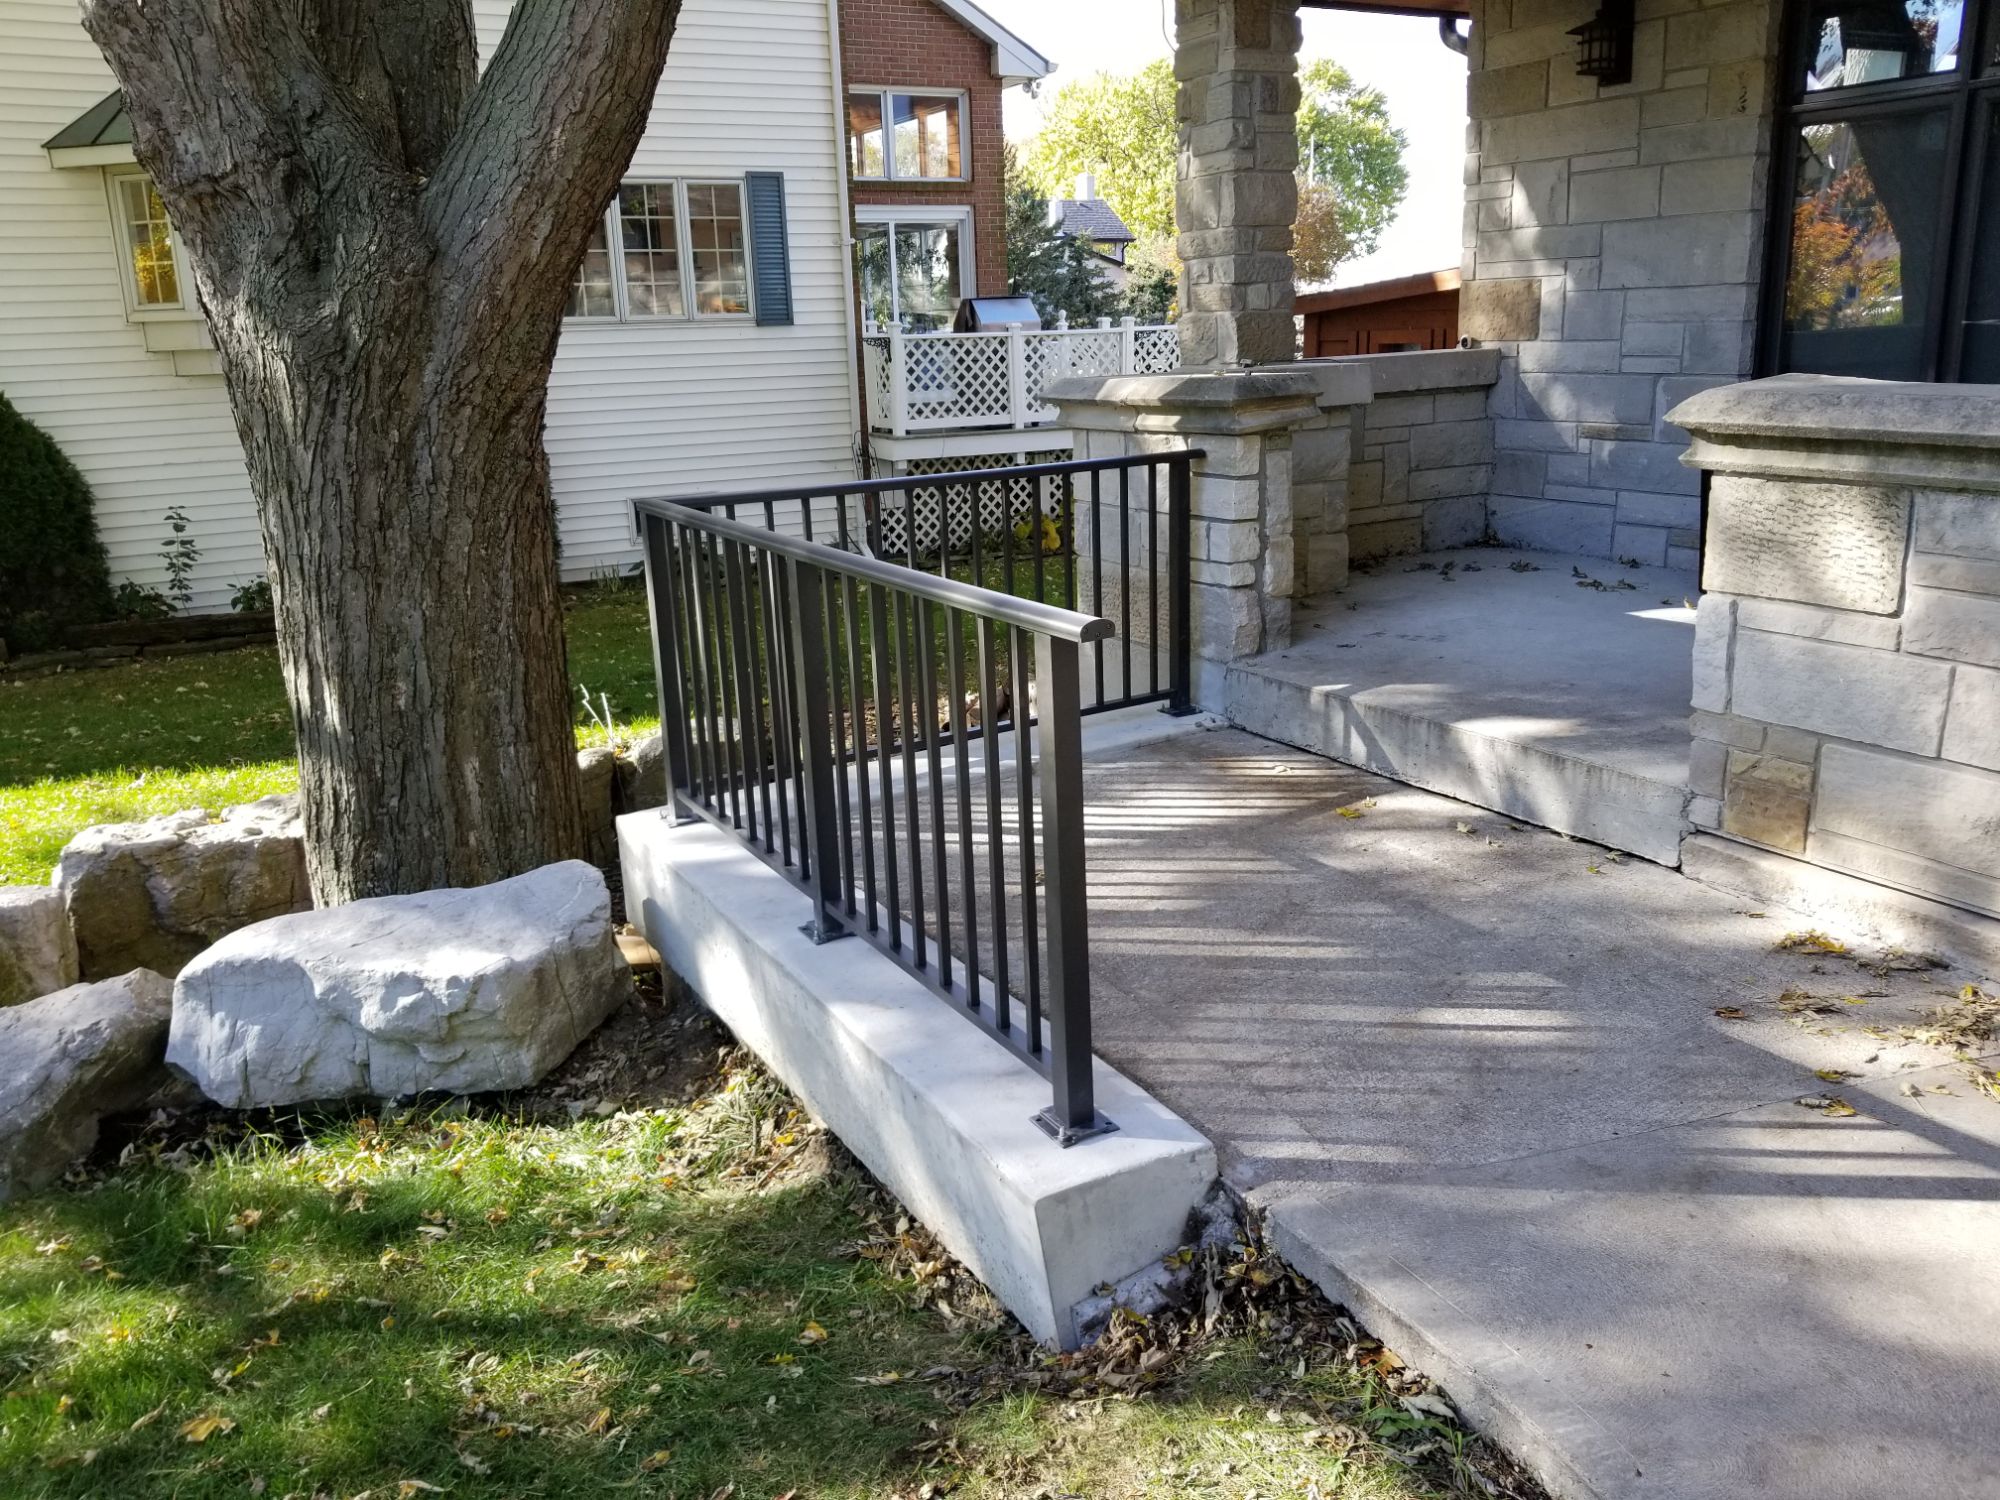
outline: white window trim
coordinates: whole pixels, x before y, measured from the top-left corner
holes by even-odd
[[[883,122],[883,173],[879,176],[850,171],[851,180],[858,183],[883,183],[922,184],[971,181],[972,153],[967,90],[960,88],[938,86],[848,84],[843,97],[842,120],[846,120],[845,96],[860,93],[880,96],[880,118]],[[956,100],[961,169],[956,176],[924,176],[902,177],[895,173],[889,96],[896,94],[935,97],[950,97]],[[842,141],[843,154],[850,152],[852,136],[850,132]]]
[[[105,169],[103,173],[107,210],[111,225],[114,253],[119,269],[120,286],[128,322],[202,321],[202,315],[194,299],[185,250],[178,233],[169,223],[170,250],[181,298],[174,306],[146,305],[139,298],[124,210],[120,195],[120,182],[132,179],[151,181],[145,170],[135,167]]]
[[[609,254],[614,311],[611,316],[564,314],[563,326],[595,327],[754,323],[756,290],[754,248],[751,242],[747,183],[745,177],[707,176],[683,177],[643,176],[622,179],[618,188],[641,186],[672,188],[683,314],[631,313],[623,258],[619,193],[614,193],[602,216]],[[743,228],[747,310],[740,313],[702,313],[696,308],[694,263],[687,189],[691,186],[728,186],[736,189]]]
[[[959,299],[977,295],[975,271],[977,261],[974,240],[974,214],[971,205],[936,205],[912,203],[894,205],[884,204],[854,205],[852,212],[855,224],[916,224],[955,223],[959,231]],[[901,283],[896,274],[894,233],[892,228],[889,243],[891,287],[896,289]]]

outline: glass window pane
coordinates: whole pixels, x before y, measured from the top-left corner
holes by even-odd
[[[1972,241],[1971,262],[1965,279],[1967,300],[1963,341],[1958,379],[1978,383],[2000,383],[2000,110],[1988,110],[1983,142],[1975,148],[1984,151],[1984,175],[1976,231]]]
[[[894,173],[898,178],[955,178],[961,176],[958,98],[954,96],[892,94]]]
[[[619,204],[621,249],[629,316],[686,316],[673,188],[671,184],[627,184],[620,189]]]
[[[689,240],[695,275],[695,308],[699,315],[744,314],[750,312],[747,244],[742,212],[740,187],[735,184],[697,184],[688,186]]]
[[[1964,0],[1812,0],[1804,32],[1806,50],[1803,85],[1806,92],[1951,71],[1957,67]]]
[[[1889,379],[1922,379],[1925,326],[1936,290],[1932,285],[1949,115],[1942,109],[1800,127],[1780,362],[1785,370],[1862,375]]]
[[[572,318],[589,317],[605,318],[617,316],[613,284],[613,269],[605,220],[600,217],[573,280],[565,315]]]
[[[1983,76],[1989,76],[2000,71],[2000,5],[1989,4],[1985,10],[1984,34],[1982,43],[1977,50],[1976,61],[1977,71]]]
[[[858,92],[848,94],[849,171],[854,177],[879,178],[885,175],[884,139],[882,110],[882,96],[878,93]]]
[[[894,227],[898,312],[914,333],[950,329],[959,302],[959,231],[956,224],[915,224],[898,222]]]
[[[897,316],[890,267],[890,242],[888,225],[878,224],[856,224],[855,232],[858,280],[864,318],[881,327],[890,326]]]
[[[164,205],[150,179],[135,175],[118,178],[119,202],[138,306],[145,308],[172,308],[182,305],[177,270],[173,256],[171,230]]]

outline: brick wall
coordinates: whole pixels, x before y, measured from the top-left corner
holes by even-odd
[[[1006,291],[1004,224],[1002,82],[992,74],[991,47],[931,0],[842,0],[839,17],[843,75],[847,85],[959,89],[967,91],[964,147],[969,147],[970,180],[924,184],[853,182],[853,203],[904,206],[932,204],[972,206],[977,286],[961,288],[964,295],[1000,295]]]
[[[1592,17],[1596,0],[1482,0],[1472,29],[1461,331],[1506,353],[1493,403],[1496,455],[1489,517],[1500,539],[1526,546],[1692,567],[1697,556],[1698,475],[1678,462],[1686,438],[1664,413],[1694,392],[1749,375],[1762,241],[1778,11],[1776,0],[1641,0],[1631,83],[1609,88],[1575,74],[1573,27]]]

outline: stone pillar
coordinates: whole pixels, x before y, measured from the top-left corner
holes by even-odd
[[[1296,534],[1293,483],[1293,434],[1351,420],[1346,409],[1327,410],[1324,373],[1293,370],[1065,379],[1049,385],[1044,398],[1061,408],[1061,425],[1077,433],[1077,457],[1097,459],[1198,447],[1206,456],[1195,465],[1192,489],[1192,618],[1196,701],[1209,708],[1219,704],[1223,670],[1227,663],[1290,644],[1292,604],[1305,590],[1304,564]],[[1366,372],[1355,371],[1345,393],[1367,400]],[[1111,613],[1114,601],[1080,598],[1078,606]],[[1079,519],[1079,537],[1098,520]]]
[[[1180,345],[1184,369],[1288,361],[1294,354],[1292,237],[1297,205],[1298,0],[1177,0],[1176,78],[1179,137],[1176,202],[1177,250],[1182,262]]]
[[[1984,388],[1787,376],[1709,391],[1677,406],[1668,418],[1694,436],[1687,461],[1712,475],[1694,666],[1690,820],[1699,828],[1967,911],[2000,917],[2000,417]],[[1975,947],[1929,923],[1931,946]],[[1988,952],[2000,957],[2000,928],[1987,923]]]

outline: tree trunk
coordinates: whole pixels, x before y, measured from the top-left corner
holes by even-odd
[[[489,881],[580,853],[583,843],[544,425],[547,379],[570,281],[587,239],[643,132],[679,8],[677,0],[517,0],[504,40],[480,77],[469,0],[84,0],[85,22],[121,79],[140,161],[153,176],[182,239],[222,365],[259,507],[300,754],[302,799],[314,896],[321,902]]]

